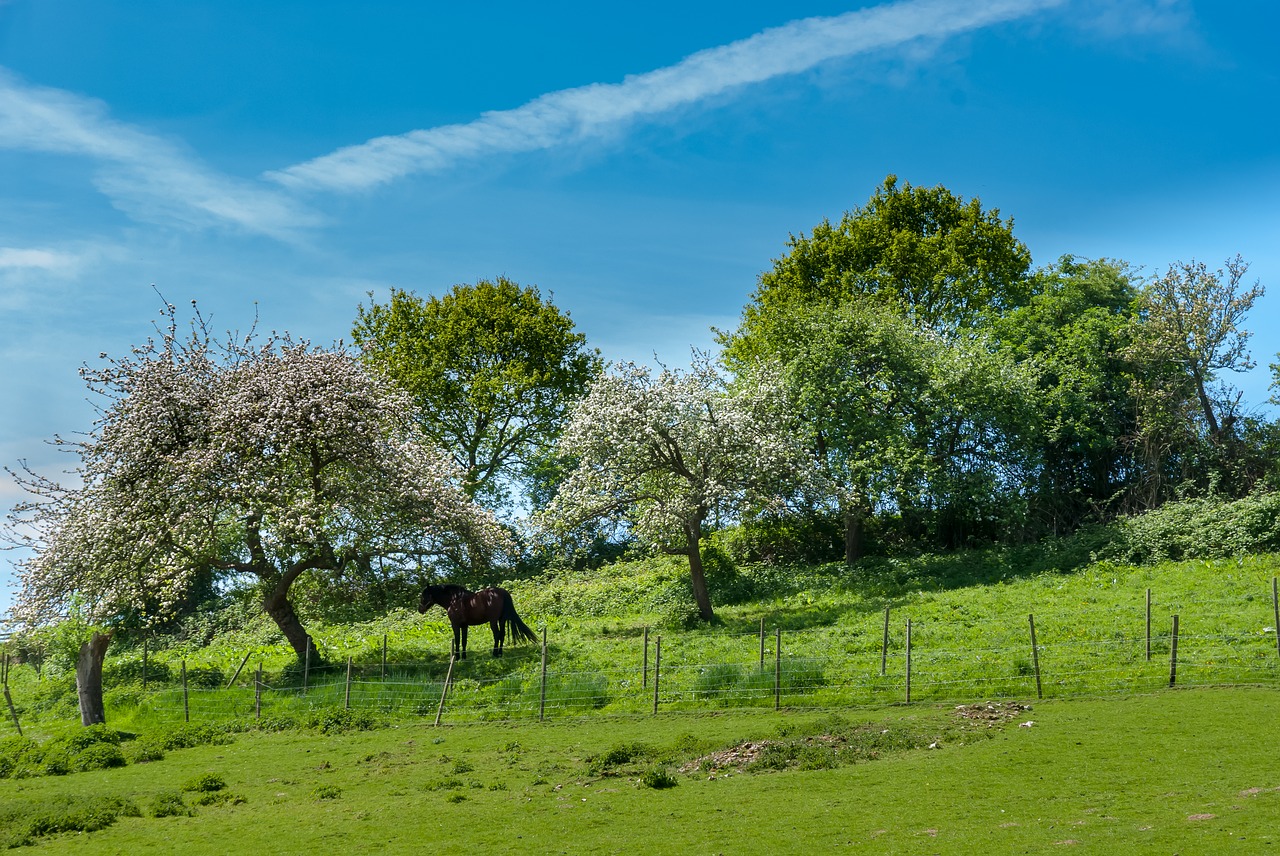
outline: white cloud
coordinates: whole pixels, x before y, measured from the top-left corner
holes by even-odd
[[[549,93],[513,110],[488,112],[473,122],[413,131],[403,135],[379,137],[266,175],[288,187],[343,191],[361,190],[415,173],[440,171],[458,162],[491,154],[533,151],[588,138],[624,122],[669,111],[736,88],[804,71],[832,59],[901,45],[923,38],[940,38],[1023,17],[1061,4],[1065,0],[990,0],[983,2],[956,0],[907,0],[835,16],[798,20],[733,43],[701,51],[672,66],[628,77],[618,84],[596,84]]]
[[[275,189],[217,173],[186,152],[181,145],[112,118],[102,102],[62,90],[28,84],[0,68],[0,148],[87,157],[101,164],[94,183],[119,209],[142,220],[180,223],[196,227],[229,226],[282,239],[292,238],[299,229],[318,223],[314,214]]]
[[[70,254],[45,249],[27,248],[0,247],[0,271],[7,269],[40,269],[50,271],[62,270],[74,265],[76,259]]]

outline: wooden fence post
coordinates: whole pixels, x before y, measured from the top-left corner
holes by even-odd
[[[658,713],[661,655],[661,635],[656,636],[655,651],[655,664],[654,679],[653,702],[653,714]]]
[[[252,651],[248,651],[245,655],[240,664],[227,684],[226,689],[230,689],[246,664],[252,653]]]
[[[887,672],[887,653],[890,628],[889,624],[890,620],[890,608],[886,607],[884,611],[881,666],[880,675],[885,676]]]
[[[382,640],[382,651],[381,674],[381,679],[385,681],[386,675],[387,651],[387,634],[384,634]]]
[[[1042,687],[1035,627],[1033,614],[1029,614],[1030,635],[1033,659],[1033,665],[1036,683],[1038,699],[1043,699]]]
[[[148,685],[148,637],[144,635],[143,642],[142,667],[142,686],[143,692],[146,692]]]
[[[1152,604],[1151,589],[1147,587],[1146,592],[1146,660],[1151,661],[1151,636]]]
[[[449,665],[442,690],[437,712],[434,723],[435,728],[440,725],[443,707],[450,684],[452,671],[455,660],[454,656],[451,654]]]
[[[760,621],[759,638],[759,671],[763,672],[765,655],[765,618],[761,617]]]
[[[905,685],[905,702],[910,705],[911,699],[911,667],[912,663],[911,656],[912,652],[911,637],[911,619],[907,617],[906,622],[905,657],[906,676]]]
[[[183,658],[181,671],[183,695],[184,707],[184,721],[190,723],[189,706],[189,697],[187,677],[186,660]]]
[[[644,641],[643,662],[642,671],[643,669],[642,688],[647,688],[648,682],[648,669],[649,647],[649,628],[646,624],[644,628]]]
[[[774,681],[775,710],[780,710],[781,670],[781,632],[780,627],[775,627],[775,658]]]
[[[1277,586],[1277,578],[1273,576],[1273,601],[1274,623],[1277,640],[1277,649],[1279,655],[1280,653],[1280,591]]]
[[[349,655],[347,665],[345,686],[344,703],[344,709],[350,709],[350,698],[352,678],[352,657]]]
[[[540,705],[540,710],[539,717],[540,721],[545,718],[545,714],[547,683],[547,631],[545,625],[542,629],[541,674]],[[646,641],[646,659],[647,657],[647,639]]]
[[[262,676],[262,662],[260,661],[255,678],[255,718],[260,719],[261,715]]]
[[[313,644],[310,636],[308,634],[304,656],[304,668],[302,690],[303,697],[307,694],[309,674],[309,670],[311,655]]]
[[[1175,614],[1172,621],[1171,657],[1170,672],[1170,687],[1175,686],[1176,682],[1177,660],[1177,652],[1179,632],[1179,616]]]

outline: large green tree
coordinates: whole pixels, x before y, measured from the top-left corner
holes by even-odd
[[[1056,264],[1036,272],[1032,279],[1032,295],[1027,304],[1006,314],[994,325],[1001,348],[1035,375],[1032,413],[1020,432],[1020,441],[1029,459],[1027,491],[1033,525],[1051,534],[1068,533],[1087,520],[1103,519],[1121,508],[1141,481],[1133,450],[1137,409],[1131,390],[1130,365],[1125,355],[1135,331],[1137,287],[1129,270],[1123,263],[1064,257]]]
[[[786,254],[763,274],[736,330],[721,336],[726,362],[736,372],[775,360],[782,361],[792,395],[810,427],[811,450],[839,487],[835,500],[846,529],[846,559],[857,558],[861,521],[877,508],[914,520],[927,517],[935,535],[948,545],[962,542],[975,535],[974,516],[991,519],[991,505],[1010,495],[1010,429],[1023,375],[994,353],[988,338],[993,320],[1028,301],[1030,253],[1012,233],[1012,221],[942,187],[914,187],[890,175],[865,206],[847,212],[837,225],[824,220],[810,235],[791,236]]]
[[[793,311],[796,306],[820,304],[833,307],[854,296],[868,296],[893,307],[923,327],[951,336],[983,325],[986,320],[1024,302],[1029,294],[1028,272],[1031,257],[1026,247],[1013,234],[1013,220],[1004,220],[997,209],[984,210],[979,199],[965,200],[943,187],[916,187],[889,175],[864,206],[846,212],[837,225],[824,220],[808,235],[791,236],[785,253],[760,278],[758,287],[744,310],[741,328],[730,338],[732,355],[741,358],[760,348],[768,349],[768,328],[773,317]]]
[[[587,348],[585,336],[575,331],[572,319],[532,286],[522,286],[504,277],[457,285],[441,297],[422,297],[403,290],[394,290],[388,302],[360,306],[352,337],[367,359],[413,395],[415,420],[423,431],[451,454],[464,472],[466,492],[492,508],[511,500],[511,486],[546,476],[549,451],[554,445],[569,405],[582,395],[602,364],[596,350]]]

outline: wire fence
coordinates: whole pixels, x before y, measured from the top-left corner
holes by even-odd
[[[579,640],[570,639],[523,648],[509,648],[501,660],[474,653],[469,659],[387,663],[385,636],[375,662],[357,662],[357,656],[265,674],[247,651],[231,681],[188,680],[186,664],[167,684],[108,695],[108,718],[113,704],[133,706],[155,721],[211,723],[288,718],[340,710],[458,722],[544,719],[595,714],[646,715],[664,711],[703,711],[739,708],[820,708],[971,701],[1004,698],[1054,698],[1151,692],[1162,688],[1211,685],[1280,685],[1280,645],[1273,616],[1280,611],[1275,580],[1270,601],[1183,604],[1192,619],[1179,624],[1179,614],[1152,616],[1149,592],[1145,617],[1131,610],[1011,616],[957,615],[913,619],[886,611],[849,624],[791,631],[762,624],[752,633],[631,634],[590,640],[593,663],[583,668]],[[18,714],[10,703],[12,727],[18,727]]]

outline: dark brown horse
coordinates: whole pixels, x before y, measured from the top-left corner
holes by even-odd
[[[422,592],[418,608],[419,613],[425,613],[434,605],[439,605],[445,609],[451,623],[454,635],[452,653],[458,659],[466,659],[468,627],[485,623],[490,623],[494,639],[493,657],[501,656],[505,637],[509,626],[514,643],[537,641],[535,633],[522,621],[516,612],[511,595],[505,589],[492,587],[473,592],[457,585],[427,585]]]

